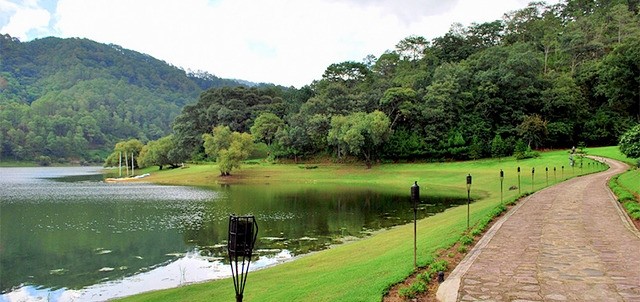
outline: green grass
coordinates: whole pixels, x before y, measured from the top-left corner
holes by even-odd
[[[618,183],[623,187],[633,193],[637,196],[640,196],[640,169],[633,169],[622,174],[618,177]]]
[[[618,160],[626,163],[630,165],[637,165],[639,159],[630,158],[621,153],[618,146],[610,146],[606,147],[586,148],[585,150],[588,155],[594,155],[606,157]]]
[[[640,170],[637,168],[632,168],[628,171],[612,178],[609,183],[609,186],[628,213],[630,217],[636,220],[640,220]],[[588,154],[593,155],[597,155],[616,159],[625,162],[630,165],[633,166],[638,164],[639,160],[627,157],[623,154],[622,154],[617,146],[610,147],[588,148]]]
[[[588,173],[605,168],[601,166],[589,165],[590,160],[584,158],[583,169],[565,167],[563,175],[560,166],[568,166],[568,155],[566,151],[545,152],[538,158],[519,161],[510,158],[499,160],[483,160],[468,162],[418,164],[391,164],[375,166],[371,169],[350,165],[319,165],[314,169],[301,169],[296,165],[280,165],[262,164],[245,166],[230,178],[220,178],[214,165],[193,165],[188,168],[156,172],[148,179],[155,182],[194,185],[208,185],[218,182],[233,182],[256,183],[284,181],[302,183],[330,183],[351,186],[368,186],[409,194],[413,181],[417,181],[421,188],[421,196],[434,195],[453,195],[466,198],[466,184],[465,177],[469,172],[473,177],[471,195],[475,202],[471,204],[471,226],[484,222],[500,208],[500,187],[499,170],[504,169],[504,202],[513,201],[519,194],[518,190],[507,190],[510,186],[518,184],[517,166],[521,167],[520,181],[522,194],[532,191],[531,167],[535,167],[533,190],[539,190],[548,184],[544,167],[549,167],[548,176],[549,185],[581,173]],[[413,224],[408,224],[379,232],[367,238],[304,256],[296,260],[258,271],[249,273],[245,294],[246,301],[379,301],[390,287],[408,277],[413,271]],[[451,246],[458,241],[466,230],[467,212],[466,206],[460,206],[422,220],[418,222],[418,266],[430,265],[437,251]],[[234,292],[231,278],[127,297],[124,301],[234,301]],[[555,178],[552,168],[556,167]]]
[[[0,167],[36,167],[38,166],[35,162],[19,161],[7,160],[4,160],[0,161]]]

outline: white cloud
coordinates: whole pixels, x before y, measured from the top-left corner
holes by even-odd
[[[62,37],[82,37],[105,43],[112,43],[150,55],[186,69],[205,70],[222,77],[243,79],[258,82],[271,82],[284,85],[302,86],[320,78],[326,67],[331,64],[349,60],[361,61],[368,53],[378,56],[409,35],[421,35],[430,40],[445,33],[453,22],[459,22],[466,26],[475,21],[479,23],[498,19],[508,11],[524,7],[527,0],[457,0],[453,1],[425,0],[270,0],[261,1],[241,0],[136,0],[58,0],[52,32]],[[30,30],[39,30],[49,22],[33,0],[19,5],[0,0],[0,9],[8,6],[21,8],[12,9],[11,21],[6,25],[14,28],[9,34],[25,37]]]
[[[36,36],[42,35],[47,33],[50,20],[50,13],[46,10],[38,6],[36,0],[23,1],[20,3],[16,3],[4,0],[0,0],[0,12],[2,12],[2,19],[5,20],[6,24],[0,28],[0,32],[7,33],[24,41]]]

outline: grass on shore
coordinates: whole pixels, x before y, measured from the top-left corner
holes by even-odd
[[[640,221],[640,169],[635,167],[624,173],[613,177],[608,184],[631,218],[637,221]],[[633,166],[638,163],[638,159],[629,158],[620,152],[617,146],[610,147],[590,148],[588,154],[603,156],[619,160],[627,163]]]
[[[350,165],[320,165],[312,170],[300,165],[282,165],[260,164],[245,166],[229,178],[220,178],[214,165],[193,165],[188,168],[154,172],[144,180],[160,183],[205,186],[220,182],[249,183],[271,183],[280,182],[303,183],[330,183],[344,185],[384,188],[409,195],[410,187],[416,180],[421,187],[421,196],[434,195],[453,195],[466,198],[465,176],[469,173],[474,177],[471,192],[472,199],[470,220],[472,226],[487,217],[501,204],[499,170],[504,169],[504,202],[513,201],[519,194],[519,189],[508,190],[513,186],[518,186],[517,166],[521,166],[520,189],[522,193],[538,190],[546,186],[583,173],[591,173],[605,168],[585,158],[581,169],[568,167],[568,155],[566,151],[543,152],[540,158],[517,161],[511,158],[465,162],[418,164],[391,164],[375,166],[371,169]],[[246,301],[379,301],[390,287],[411,275],[413,271],[413,225],[407,224],[379,232],[367,238],[304,256],[294,261],[249,273],[245,294]],[[418,221],[418,249],[417,256],[419,267],[429,263],[438,250],[448,248],[461,238],[466,229],[467,210],[464,205]],[[234,301],[233,283],[229,278],[148,293],[125,298],[124,301]],[[532,188],[532,167],[535,169]]]
[[[594,155],[606,157],[618,160],[626,163],[630,165],[637,165],[639,159],[630,158],[620,152],[619,146],[609,146],[605,147],[586,148],[585,150],[588,155]]]

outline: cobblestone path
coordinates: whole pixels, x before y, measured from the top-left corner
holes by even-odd
[[[626,217],[605,184],[610,177],[627,169],[625,164],[607,159],[611,169],[600,173],[575,178],[533,194],[516,206],[491,229],[452,273],[438,291],[438,298],[442,301],[640,301],[640,234]]]

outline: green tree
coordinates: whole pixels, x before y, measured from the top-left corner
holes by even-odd
[[[517,126],[517,130],[519,134],[523,139],[527,141],[528,147],[532,147],[536,148],[542,145],[548,134],[547,126],[548,122],[543,120],[541,116],[537,114],[533,114],[524,117],[522,123]]]
[[[405,118],[410,117],[415,110],[414,108],[414,104],[417,98],[417,93],[412,88],[398,87],[394,87],[386,90],[383,96],[380,100],[380,106],[388,117],[393,118],[390,126],[392,129],[400,117]]]
[[[491,142],[491,156],[495,158],[499,158],[507,156],[509,151],[509,147],[502,138],[500,134],[496,134],[492,141]]]
[[[258,140],[265,142],[269,146],[271,146],[273,140],[278,130],[284,126],[284,121],[273,113],[267,112],[263,113],[256,118],[253,125],[250,129],[252,135]]]
[[[619,143],[619,147],[621,152],[630,158],[640,158],[640,123],[630,129],[621,136]]]
[[[205,152],[209,157],[215,159],[222,176],[229,176],[233,168],[240,168],[242,161],[246,160],[254,149],[253,137],[249,133],[232,132],[228,126],[218,126],[213,129],[213,134],[203,134]]]
[[[104,165],[106,167],[112,166],[117,166],[122,162],[126,168],[132,167],[131,163],[133,160],[133,167],[138,166],[136,157],[138,157],[144,145],[137,139],[131,139],[126,141],[121,141],[116,144],[112,153],[106,158]],[[133,159],[130,157],[133,156]],[[127,159],[125,162],[125,158]]]
[[[163,170],[163,166],[168,165],[174,168],[179,166],[179,165],[183,160],[176,154],[180,154],[172,151],[178,148],[174,140],[173,135],[168,135],[170,136],[163,137],[157,140],[148,142],[141,150],[138,162],[143,167],[155,165],[159,166],[159,170]]]
[[[338,155],[343,154],[351,154],[363,158],[368,168],[372,167],[372,162],[376,157],[382,144],[387,141],[390,133],[390,120],[382,111],[375,111],[368,114],[361,112],[357,112],[347,116],[334,116],[331,121],[331,128],[328,135],[329,144],[336,147]]]

